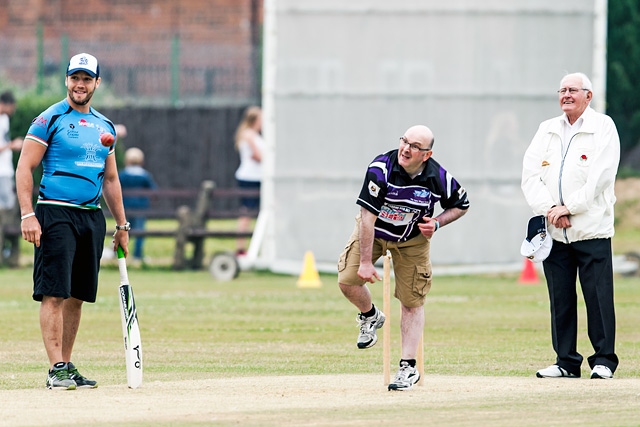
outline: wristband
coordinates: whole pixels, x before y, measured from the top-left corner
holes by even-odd
[[[434,232],[438,230],[440,227],[439,221],[438,220],[434,218],[435,224],[436,224],[435,227]]]
[[[26,219],[27,218],[34,216],[35,216],[35,212],[31,212],[31,213],[26,214],[20,217],[21,221]]]

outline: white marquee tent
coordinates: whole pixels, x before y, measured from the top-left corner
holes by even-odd
[[[560,114],[556,91],[560,80],[566,72],[582,71],[591,76],[594,86],[593,108],[603,112],[605,93],[606,0],[265,0],[263,91],[265,152],[262,206],[250,255],[257,256],[256,264],[278,272],[300,273],[305,253],[312,251],[319,270],[335,272],[337,259],[353,227],[358,207],[355,203],[368,163],[379,153],[397,147],[398,139],[410,125],[425,124],[435,132],[434,157],[462,183],[469,193],[471,211],[459,221],[440,230],[431,242],[434,270],[476,271],[517,269],[523,264],[519,249],[530,213],[520,190],[521,158],[540,121]]]

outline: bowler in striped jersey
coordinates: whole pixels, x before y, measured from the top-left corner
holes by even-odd
[[[373,304],[370,292],[366,284],[381,280],[374,266],[375,262],[389,250],[392,254],[396,286],[394,295],[401,303],[401,326],[402,344],[400,365],[397,375],[389,386],[389,390],[405,390],[411,388],[420,378],[415,365],[419,342],[424,326],[424,303],[431,286],[432,273],[429,250],[431,240],[438,229],[458,219],[468,211],[469,203],[465,189],[432,157],[434,138],[432,131],[426,126],[416,125],[408,129],[400,139],[398,148],[377,156],[369,165],[357,203],[360,207],[354,230],[341,255],[338,264],[338,282],[343,295],[360,310],[357,319],[361,327],[356,346],[361,349],[372,347],[377,341],[377,331],[385,322],[385,315]],[[434,217],[436,203],[443,209],[438,215]]]

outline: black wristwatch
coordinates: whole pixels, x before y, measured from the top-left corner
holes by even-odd
[[[119,230],[129,231],[131,229],[130,222],[127,222],[123,225],[115,225],[116,231]]]

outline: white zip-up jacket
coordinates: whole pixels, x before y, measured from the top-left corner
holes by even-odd
[[[568,147],[563,157],[562,150],[562,140],[564,115],[542,122],[524,156],[521,186],[525,197],[535,215],[545,215],[552,206],[564,205],[570,212],[571,228],[559,229],[548,223],[548,230],[554,240],[566,243],[599,238],[611,238],[614,234],[614,185],[620,157],[620,144],[616,126],[610,117],[588,107],[581,116],[583,122],[579,132],[566,143]]]

